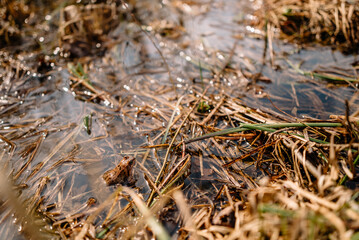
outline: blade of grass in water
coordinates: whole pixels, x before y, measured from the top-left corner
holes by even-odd
[[[303,76],[308,76],[312,77],[319,78],[329,81],[333,81],[350,82],[359,82],[359,79],[355,78],[349,78],[341,77],[331,74],[323,74],[314,72],[304,71],[302,70],[298,67],[294,65],[291,61],[287,60],[287,62],[294,70],[300,74],[305,75]]]
[[[205,70],[211,72],[212,72],[219,69],[219,67],[211,65],[206,63],[200,62],[201,61],[196,59],[192,56],[193,57],[187,56],[183,56],[186,60],[194,65],[194,66],[199,68],[203,70],[201,71]]]
[[[90,115],[86,115],[83,119],[83,124],[86,131],[89,136],[91,134],[92,126],[92,114],[88,114]]]
[[[85,73],[83,68],[81,64],[79,63],[78,62],[76,66],[75,67],[72,63],[68,63],[68,68],[72,74],[78,78],[83,79],[88,79],[88,75]]]
[[[190,143],[196,141],[201,140],[212,137],[218,136],[250,130],[257,130],[269,132],[274,132],[278,131],[278,129],[290,128],[319,127],[340,127],[344,126],[340,123],[322,122],[317,122],[315,123],[290,123],[268,124],[240,124],[240,126],[235,128],[231,128],[211,133],[207,134],[201,136],[186,140],[185,143]],[[320,140],[312,138],[310,138],[310,140],[315,142],[322,143],[327,143],[327,142]],[[302,137],[301,135],[284,132],[284,133],[292,135],[294,135]]]
[[[199,64],[200,78],[202,86],[202,90],[204,90],[204,86],[203,75],[201,63],[201,61],[199,61]]]

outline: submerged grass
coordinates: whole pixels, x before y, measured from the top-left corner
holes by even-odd
[[[313,71],[311,72],[302,70],[298,67],[294,65],[291,61],[287,60],[288,64],[298,73],[302,75],[307,76],[314,78],[318,78],[330,82],[347,84],[348,83],[355,83],[359,82],[359,80],[357,76],[347,77],[339,76],[341,75],[340,73],[336,75],[334,74],[326,73],[325,71],[321,72],[317,72]],[[332,68],[331,71],[333,71]]]
[[[65,59],[64,70],[59,70],[59,77],[53,70],[46,72],[56,80],[16,77],[9,89],[6,81],[1,81],[1,89],[7,91],[1,103],[0,145],[4,148],[0,160],[7,172],[0,171],[1,192],[1,230],[9,240],[17,234],[9,233],[15,217],[19,219],[16,223],[20,228],[19,235],[36,239],[42,238],[38,232],[45,232],[55,239],[208,239],[354,239],[358,236],[359,224],[358,184],[359,138],[356,103],[347,104],[346,115],[325,121],[312,119],[299,120],[281,111],[277,112],[248,107],[237,97],[229,93],[232,88],[223,82],[235,72],[231,64],[235,56],[236,42],[221,63],[190,60],[199,68],[200,84],[192,83],[175,90],[169,64],[161,62],[167,55],[161,53],[159,59],[142,54],[145,61],[125,68],[123,56],[126,48],[142,37],[143,30],[117,29],[112,23],[103,30],[92,20],[101,20],[102,24],[125,17],[118,2],[108,5],[104,4],[70,5],[62,10],[61,41],[77,59]],[[113,175],[127,178],[114,186],[107,186],[101,179],[107,169],[120,170]],[[136,41],[116,39],[116,44],[105,39],[113,31],[135,36]],[[109,44],[101,50],[108,49],[99,59],[85,56],[100,50],[90,46],[97,43]],[[134,1],[124,8],[131,12],[134,4],[139,12],[152,6],[152,1],[144,9],[145,0],[138,3]],[[124,166],[121,157],[132,156],[136,159],[135,167]],[[6,70],[17,74],[24,71],[19,63],[17,68],[10,67]],[[178,11],[178,1],[172,1],[169,9]],[[152,16],[146,15],[148,19],[135,20],[136,24],[145,24]],[[132,185],[124,182],[133,177],[137,181]],[[196,7],[197,3],[189,1],[186,6]],[[246,74],[256,79],[254,72]],[[156,66],[160,71],[149,71]],[[119,46],[115,51],[110,44]],[[147,30],[146,26],[136,26]],[[179,99],[172,97],[178,93]]]

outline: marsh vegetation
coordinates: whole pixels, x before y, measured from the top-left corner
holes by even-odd
[[[359,219],[358,170],[359,152],[358,47],[358,1],[253,1],[247,0],[173,1],[94,1],[0,0],[0,165],[0,234],[5,239],[358,239]]]

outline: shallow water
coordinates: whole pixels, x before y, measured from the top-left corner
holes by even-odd
[[[159,172],[166,150],[147,150],[139,147],[154,144],[153,139],[165,129],[176,104],[175,96],[189,95],[209,85],[215,99],[223,93],[231,97],[238,97],[242,102],[250,107],[279,113],[284,112],[298,118],[313,118],[326,119],[331,115],[345,115],[345,99],[351,100],[351,111],[356,111],[356,87],[340,86],[329,87],[326,82],[305,77],[291,70],[285,58],[296,64],[302,63],[301,68],[308,71],[314,70],[319,66],[338,66],[344,69],[352,69],[352,64],[358,59],[353,55],[344,55],[327,47],[311,46],[304,49],[295,45],[278,40],[273,42],[274,61],[272,66],[269,52],[264,55],[265,41],[260,38],[261,31],[249,27],[237,21],[250,17],[246,8],[252,1],[216,1],[208,3],[176,4],[166,2],[153,4],[153,9],[144,8],[148,2],[144,1],[140,4],[138,12],[140,20],[154,30],[148,33],[155,39],[171,70],[171,82],[164,63],[152,43],[135,24],[128,26],[123,23],[113,30],[110,36],[121,41],[113,41],[103,55],[74,59],[73,63],[81,62],[85,67],[91,83],[100,93],[91,100],[92,94],[84,87],[74,87],[66,63],[70,61],[55,54],[49,56],[53,65],[39,77],[36,72],[39,68],[34,63],[43,52],[35,50],[32,58],[25,57],[29,52],[15,53],[14,48],[1,50],[14,55],[1,66],[1,117],[0,134],[17,146],[13,151],[3,140],[4,154],[1,159],[1,164],[7,164],[8,173],[12,172],[15,186],[24,182],[29,186],[21,192],[24,200],[34,195],[42,178],[47,177],[51,180],[41,192],[44,197],[43,206],[57,205],[54,209],[54,222],[75,214],[82,210],[88,198],[95,197],[100,204],[115,188],[106,186],[101,177],[105,171],[117,165],[123,156],[132,155],[154,175]],[[208,150],[213,146],[194,145],[187,148],[193,156],[192,173],[186,183],[186,193],[198,202],[204,200],[197,197],[199,192],[209,198],[213,196],[212,190],[220,187],[222,182],[231,182],[226,175],[215,169],[222,169],[220,158],[237,158],[248,143],[244,141],[229,142],[223,151]],[[166,19],[170,29],[182,23],[185,30],[175,39],[157,34],[155,19]],[[137,191],[147,197],[150,189],[144,178],[144,170],[136,165]],[[264,174],[247,161],[236,166],[255,179],[261,178]],[[14,230],[8,231],[14,219],[1,214],[2,233],[9,239],[15,236]],[[265,82],[243,77],[243,73],[260,74],[270,80]],[[83,118],[91,115],[91,134],[83,127]],[[254,183],[240,181],[233,184],[237,187],[250,188]],[[233,71],[219,73],[226,63]],[[221,75],[215,81],[212,71]],[[217,127],[226,127],[225,123],[220,122]],[[96,224],[104,220],[102,215]],[[15,68],[19,64],[25,64],[20,68]],[[176,92],[171,89],[174,84]],[[268,100],[267,94],[274,104]],[[202,70],[203,82],[200,76]]]

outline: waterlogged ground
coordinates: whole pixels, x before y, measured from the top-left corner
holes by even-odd
[[[333,69],[356,76],[357,56],[345,55],[328,47],[313,45],[304,47],[274,39],[269,44],[264,37],[265,33],[248,25],[248,21],[252,18],[250,6],[255,6],[251,1],[217,1],[165,1],[153,3],[142,1],[136,4],[137,22],[128,16],[129,23],[123,20],[107,34],[106,40],[96,44],[92,54],[74,58],[66,58],[58,44],[58,36],[39,32],[30,41],[47,43],[37,48],[24,48],[23,43],[12,46],[2,46],[0,66],[1,91],[0,124],[2,174],[12,181],[21,200],[27,203],[29,210],[38,207],[49,214],[36,214],[50,236],[57,237],[59,229],[67,223],[76,228],[76,220],[91,213],[91,205],[86,203],[93,198],[101,205],[116,188],[105,184],[101,176],[106,171],[116,166],[124,156],[134,156],[137,162],[134,175],[136,179],[135,190],[147,199],[151,190],[145,178],[145,174],[154,179],[159,171],[166,154],[166,148],[155,148],[147,149],[142,147],[160,144],[172,114],[184,116],[197,98],[207,88],[206,98],[208,103],[217,102],[222,98],[236,98],[240,104],[291,120],[308,118],[327,119],[332,115],[345,115],[345,100],[349,101],[349,112],[354,113],[357,103],[357,85],[336,85],[298,73],[288,63],[298,66],[303,70]],[[228,176],[222,168],[223,158],[241,156],[241,148],[251,148],[246,139],[229,143],[224,149],[198,143],[186,146],[192,157],[191,175],[186,179],[183,189],[192,204],[209,204],[223,183],[239,188],[250,188],[256,186],[257,181],[266,174],[250,163],[241,163],[242,174],[251,177],[253,181]],[[23,239],[22,226],[8,209],[2,209],[0,231],[4,239]],[[178,227],[175,218],[168,214],[166,227],[172,236]],[[193,127],[187,122],[188,138],[203,134],[206,130]],[[76,75],[76,64],[81,65],[87,77]],[[214,127],[225,128],[229,123],[219,118]],[[100,213],[94,224],[101,225],[107,215]],[[205,115],[196,110],[192,119],[203,119]],[[183,155],[172,152],[169,158],[178,160]],[[47,24],[52,25],[60,13],[55,13]],[[177,121],[173,126],[170,140],[181,121]],[[81,83],[85,80],[91,83],[90,87]],[[159,54],[152,41],[157,45],[163,56]],[[138,28],[139,22],[147,35]],[[56,25],[50,27],[52,32],[57,30]],[[84,119],[90,123],[85,128]],[[50,229],[49,222],[56,223]]]

